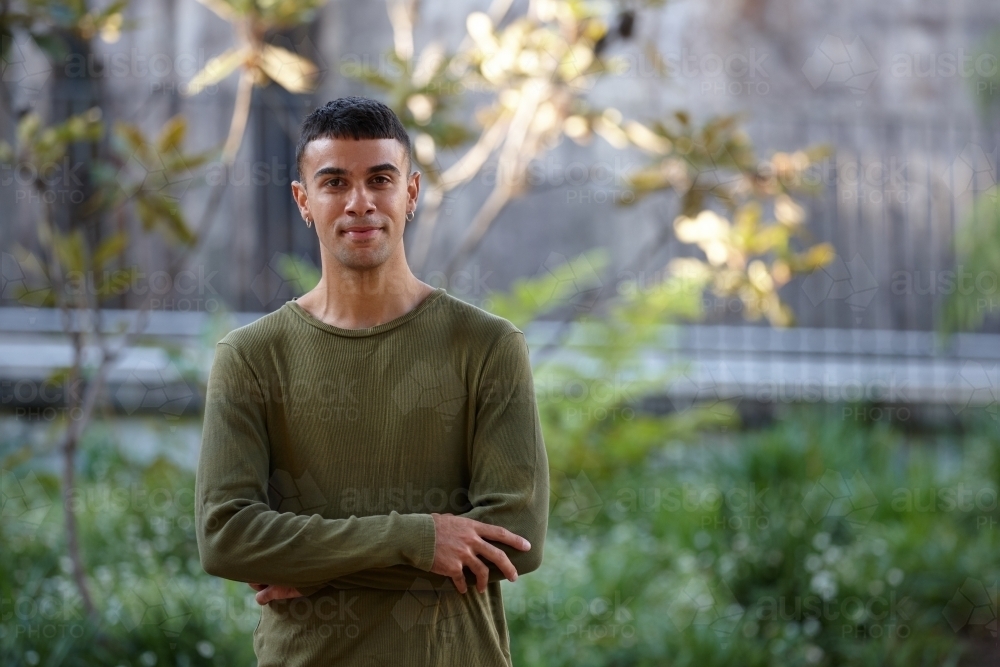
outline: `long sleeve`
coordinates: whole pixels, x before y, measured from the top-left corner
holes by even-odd
[[[514,331],[503,336],[496,344],[484,364],[483,377],[477,396],[476,422],[471,455],[471,480],[469,496],[473,509],[462,515],[482,522],[501,526],[530,541],[531,549],[525,552],[497,543],[507,554],[519,574],[532,572],[541,565],[548,520],[549,486],[548,464],[536,402],[528,348],[522,332]],[[495,565],[490,562],[490,582],[505,578]]]
[[[217,346],[207,388],[202,445],[196,477],[195,517],[197,541],[202,564],[208,574],[243,582],[260,582],[304,588],[317,587],[333,579],[366,569],[407,565],[424,572],[432,568],[434,551],[434,524],[430,514],[391,514],[331,520],[316,514],[309,516],[271,510],[267,497],[270,455],[264,394],[254,373],[235,347],[221,341]]]
[[[536,570],[541,564],[548,519],[549,479],[548,465],[536,402],[528,348],[522,332],[513,330],[498,340],[486,358],[476,397],[476,420],[470,454],[471,470],[469,497],[472,509],[460,516],[503,527],[527,539],[533,547],[527,553],[495,542],[507,554],[519,575]],[[438,586],[448,578],[405,565],[388,568],[371,568],[327,582],[334,587],[366,587],[405,591],[420,577]],[[506,578],[491,561],[485,561],[490,571],[489,582],[495,582]],[[467,579],[471,584],[476,578],[467,572]]]

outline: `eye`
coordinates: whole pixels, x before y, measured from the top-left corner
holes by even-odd
[[[328,179],[323,185],[332,186],[337,186],[342,185],[343,182],[341,178],[337,177]]]
[[[379,184],[387,184],[391,183],[391,179],[384,175],[378,175],[373,178],[372,181]]]

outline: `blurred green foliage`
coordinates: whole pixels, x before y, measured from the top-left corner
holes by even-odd
[[[955,233],[956,270],[952,280],[952,288],[943,301],[942,316],[938,319],[939,328],[946,333],[958,331],[975,331],[982,325],[986,316],[994,312],[1000,303],[996,302],[997,278],[996,268],[1000,265],[1000,203],[997,185],[987,189],[974,199],[972,208],[958,226]]]
[[[996,610],[995,590],[999,569],[996,496],[1000,467],[995,426],[988,421],[979,432],[961,437],[913,438],[884,425],[844,419],[841,406],[828,409],[802,409],[765,431],[713,437],[679,438],[655,449],[642,463],[607,475],[587,466],[561,471],[571,483],[556,500],[542,570],[504,589],[515,665],[954,665],[964,650],[973,655],[995,640],[987,626]],[[962,589],[982,594],[987,606],[976,621]],[[845,496],[828,502],[839,490]]]
[[[3,630],[0,634],[0,663],[7,665],[249,665],[255,662],[250,636],[261,614],[250,589],[245,585],[207,576],[200,566],[193,526],[194,473],[163,456],[142,463],[127,455],[128,441],[114,424],[95,422],[82,443],[79,482],[71,497],[79,520],[80,538],[100,618],[96,624],[87,618],[69,569],[58,478],[44,460],[16,465],[21,450],[11,450],[11,442],[3,442],[3,518],[0,522],[0,598],[3,602]],[[170,440],[164,436],[160,446],[166,451]]]
[[[953,665],[963,650],[979,651],[993,641],[983,615],[968,615],[960,590],[994,591],[1000,572],[1000,537],[996,502],[1000,465],[996,425],[986,419],[963,435],[913,437],[883,424],[843,418],[843,408],[794,409],[780,423],[760,431],[723,434],[679,430],[632,466],[605,466],[597,459],[553,465],[552,515],[543,569],[504,588],[515,665]],[[15,665],[253,665],[251,636],[260,614],[247,586],[210,577],[201,570],[192,529],[194,473],[162,456],[143,464],[121,454],[129,445],[106,424],[91,429],[81,452],[80,486],[73,496],[102,621],[98,628],[84,619],[65,559],[57,477],[36,461],[16,462],[10,441],[3,443],[3,518],[0,522],[0,599],[4,600],[0,663]],[[591,437],[605,452],[642,437],[648,421],[621,418],[611,441],[592,418]],[[553,437],[553,411],[571,409],[549,398],[542,403],[547,438]],[[849,502],[823,502],[841,481]],[[987,615],[997,602],[987,596]]]
[[[965,432],[914,436],[883,422],[867,422],[868,406],[788,406],[773,425],[758,431],[737,430],[736,412],[727,397],[701,392],[693,405],[666,414],[645,409],[643,399],[684,369],[651,366],[642,351],[670,345],[668,323],[699,317],[703,283],[668,286],[670,291],[638,291],[617,303],[605,318],[585,316],[565,347],[577,356],[555,355],[535,367],[535,390],[551,468],[551,520],[542,569],[504,588],[515,665],[942,665],[995,645],[996,587],[1000,572],[1000,512],[997,507],[1000,437],[986,411],[969,417]],[[83,619],[66,560],[57,479],[25,446],[0,448],[3,497],[0,526],[0,599],[5,601],[0,660],[5,664],[252,665],[252,636],[259,614],[248,586],[210,577],[201,570],[193,530],[193,463],[183,466],[165,428],[156,433],[163,455],[143,465],[122,455],[133,443],[106,422],[88,431],[80,455],[79,486],[72,496],[101,620],[99,627]],[[547,309],[572,302],[601,256],[595,253],[493,298],[494,311],[522,325]]]
[[[968,76],[970,92],[975,100],[980,112],[985,118],[996,112],[996,102],[1000,99],[1000,30],[993,28],[983,38],[979,47],[973,55],[971,71],[966,70],[967,63],[961,63],[963,70],[963,76]]]
[[[45,169],[64,160],[72,145],[91,144],[96,152],[106,134],[110,134],[110,148],[86,162],[87,180],[94,188],[76,212],[80,220],[93,220],[118,215],[130,209],[134,211],[145,232],[162,234],[171,243],[187,248],[195,246],[199,237],[184,218],[179,206],[179,198],[195,181],[193,170],[208,161],[209,153],[196,154],[181,152],[188,122],[179,115],[167,120],[156,139],[148,139],[136,125],[116,121],[111,132],[106,132],[100,108],[94,107],[57,125],[46,126],[37,113],[26,113],[18,123],[15,145],[0,139],[0,166],[31,165],[33,173],[45,173]],[[130,243],[130,234],[120,230],[106,235],[95,242],[86,225],[78,224],[65,231],[53,223],[51,206],[45,206],[39,214],[36,226],[39,241],[49,259],[31,265],[39,275],[33,276],[36,282],[54,288],[35,298],[28,294],[26,285],[4,295],[37,305],[85,307],[120,297],[135,278],[139,268],[132,266],[117,267]],[[55,188],[42,177],[31,183],[47,201],[56,201]],[[87,286],[81,283],[86,275],[97,275],[92,290],[95,304],[89,303]]]

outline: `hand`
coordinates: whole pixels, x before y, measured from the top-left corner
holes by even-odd
[[[261,606],[265,605],[274,600],[281,600],[302,597],[302,594],[295,588],[286,586],[282,586],[263,584],[251,583],[248,585],[256,591],[255,600]]]
[[[528,541],[504,528],[449,514],[432,513],[435,526],[435,547],[434,560],[431,572],[451,578],[457,590],[464,594],[467,590],[463,567],[468,567],[477,577],[477,588],[480,593],[485,592],[488,583],[489,569],[479,556],[484,557],[495,564],[509,581],[516,581],[518,573],[503,550],[486,542],[483,538],[501,542],[522,551],[529,551],[531,546]]]

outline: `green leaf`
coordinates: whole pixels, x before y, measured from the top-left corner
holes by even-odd
[[[196,236],[189,228],[181,213],[177,202],[157,193],[145,193],[137,200],[137,208],[143,209],[145,213],[140,213],[149,230],[161,226],[178,240],[186,245],[192,245],[196,240]]]
[[[95,271],[100,271],[107,262],[115,258],[124,250],[127,245],[127,235],[123,232],[117,232],[103,241],[102,241],[95,252],[93,258],[93,263]]]
[[[47,34],[32,32],[31,37],[34,42],[43,53],[53,62],[60,62],[65,61],[69,53],[68,47],[64,40],[56,33],[51,33]]]
[[[571,303],[576,295],[602,286],[600,275],[608,263],[607,251],[602,248],[595,248],[557,266],[544,268],[537,276],[516,280],[507,294],[491,294],[489,311],[506,318],[519,327],[532,321],[542,314],[557,307]]]
[[[279,259],[278,272],[284,280],[293,282],[300,295],[312,290],[318,283],[321,278],[321,270],[305,259],[300,259],[288,254],[282,254]]]
[[[52,241],[57,258],[66,273],[73,271],[82,273],[87,269],[85,259],[86,255],[85,244],[81,230],[76,230],[68,234],[63,234],[57,231],[54,234]]]
[[[179,150],[185,136],[187,121],[183,115],[178,114],[168,120],[161,131],[157,141],[157,151],[164,153],[174,150]]]

